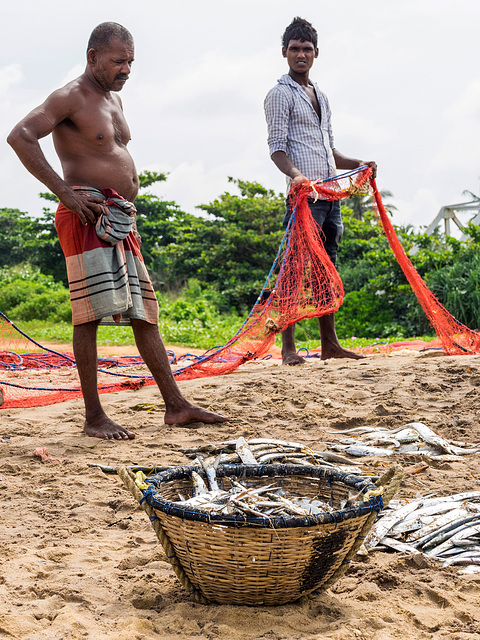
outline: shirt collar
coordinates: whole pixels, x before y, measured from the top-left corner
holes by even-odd
[[[283,84],[287,84],[294,87],[301,89],[302,88],[297,82],[293,80],[289,74],[283,74],[277,81],[278,83]],[[309,79],[309,83],[311,86],[315,86],[311,79]]]

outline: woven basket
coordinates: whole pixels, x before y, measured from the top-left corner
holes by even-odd
[[[330,468],[289,465],[236,465],[219,465],[217,472],[218,485],[228,491],[232,475],[248,487],[274,483],[290,494],[328,501],[337,511],[314,516],[252,517],[211,515],[201,509],[183,508],[171,502],[178,501],[178,494],[189,498],[193,490],[191,475],[193,469],[202,475],[200,467],[176,467],[147,478],[148,489],[140,491],[133,481],[133,475],[124,468],[117,471],[124,482],[146,509],[181,583],[196,596],[197,601],[247,605],[276,605],[288,603],[331,585],[343,574],[350,559],[383,506],[382,498],[378,495],[363,502],[363,495],[379,488],[365,479]],[[340,509],[341,502],[359,493],[359,501],[349,508]]]

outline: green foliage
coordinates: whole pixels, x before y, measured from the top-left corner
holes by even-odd
[[[57,203],[59,202],[59,198],[54,194],[50,192],[40,192],[39,195],[42,198],[49,201]]]
[[[166,341],[205,349],[225,343],[236,331],[260,292],[277,251],[283,232],[281,225],[285,209],[284,197],[256,183],[229,178],[237,193],[225,192],[211,203],[200,205],[198,216],[183,212],[175,202],[169,202],[144,191],[137,198],[137,225],[143,240],[142,252],[156,289],[160,305],[160,327]],[[345,230],[339,252],[338,267],[346,293],[343,305],[335,316],[339,338],[373,339],[400,338],[432,332],[428,321],[392,252],[367,199],[363,197],[344,201],[342,208]],[[54,213],[45,208],[39,219],[15,209],[0,209],[0,309],[15,321],[34,322],[48,319],[59,324],[71,318],[64,260],[54,226]],[[478,328],[480,315],[480,227],[469,224],[467,241],[443,237],[438,231],[430,235],[415,232],[411,227],[397,228],[396,232],[414,266],[440,301],[460,321],[473,328]],[[310,318],[298,327],[297,336],[303,345],[319,339],[318,320]],[[113,331],[104,339],[119,344],[133,340],[130,329],[102,327],[99,333]],[[166,179],[163,173],[145,172],[140,175],[141,190]],[[53,194],[43,193],[42,197],[51,202],[58,200]]]
[[[145,188],[155,183],[167,180],[167,175],[163,173],[152,172],[146,170],[139,174],[139,183],[140,189]]]
[[[71,313],[69,291],[61,283],[55,282],[52,278],[41,273],[39,269],[25,265],[21,267],[5,268],[0,269],[0,309],[13,321],[47,320],[53,322],[71,321]]]
[[[44,209],[42,218],[30,217],[27,213],[14,209],[5,209],[0,209],[0,251],[1,261],[0,266],[13,266],[25,263],[36,265],[43,273],[51,275],[55,280],[66,282],[66,272],[65,263],[54,225],[54,213]]]
[[[395,335],[400,337],[431,332],[432,328],[404,275],[372,212],[366,212],[362,220],[358,220],[348,208],[342,208],[345,230],[339,252],[339,271],[346,291],[345,300],[336,317],[338,336],[376,336],[380,338]],[[469,238],[464,242],[451,237],[443,238],[437,233],[432,235],[416,234],[410,229],[397,228],[396,232],[413,265],[442,304],[461,322],[474,329],[478,324],[480,315],[478,242],[480,238],[480,228],[471,224],[468,229]],[[416,251],[409,253],[415,247]]]
[[[137,227],[143,239],[142,252],[156,287],[165,292],[177,292],[194,276],[202,286],[212,290],[216,306],[224,313],[233,307],[243,312],[251,307],[264,283],[282,236],[281,221],[284,214],[284,199],[256,183],[251,183],[229,179],[240,189],[240,196],[226,193],[212,203],[197,207],[205,212],[203,216],[188,214],[180,210],[175,203],[163,201],[153,195],[142,195],[137,198]]]
[[[179,297],[157,293],[160,308],[159,315],[160,330],[165,341],[171,344],[178,344],[187,345],[191,347],[207,349],[224,344],[230,339],[240,326],[242,320],[233,309],[228,313],[220,313],[212,303],[212,291],[203,288],[199,281],[195,279],[190,279],[187,286]]]
[[[169,294],[157,293],[160,311],[159,316],[159,327],[165,344],[182,345],[205,350],[225,344],[240,327],[242,320],[235,312],[220,314],[211,303],[211,292],[203,290],[198,282],[192,279],[180,296],[175,297]],[[49,341],[72,342],[72,327],[57,317],[54,323],[24,318],[17,315],[17,306],[9,313],[5,313],[13,321],[22,320],[21,327],[38,341]],[[98,329],[98,343],[102,345],[134,345],[134,339],[131,326],[104,326],[100,325]],[[36,307],[35,301],[31,307]],[[72,321],[70,316],[66,321]]]
[[[371,213],[372,207],[372,200],[369,194],[365,195],[355,195],[345,199],[342,202],[343,206],[349,208],[352,212],[353,217],[359,220],[363,220],[367,213]],[[386,210],[390,215],[396,210],[396,207],[388,202],[389,198],[393,197],[393,194],[389,191],[385,190],[380,192],[381,197]]]

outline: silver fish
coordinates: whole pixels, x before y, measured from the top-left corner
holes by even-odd
[[[389,537],[385,537],[381,540],[381,544],[391,548],[397,551],[413,555],[420,554],[420,552],[413,546],[399,541]]]
[[[444,551],[435,557],[448,558],[463,555],[480,553],[480,546],[473,543],[465,544],[461,546],[457,546],[458,542],[466,542],[464,541],[457,541],[456,546]]]
[[[216,477],[216,470],[221,458],[221,453],[214,461],[213,463],[208,463],[205,459],[197,457],[197,461],[202,467],[206,475],[209,488],[210,491],[218,491],[219,489]]]
[[[478,537],[473,537],[472,535],[472,537],[462,540],[457,540],[455,544],[456,544],[456,547],[468,547],[472,545],[478,545],[480,541]]]
[[[355,457],[374,456],[383,457],[393,455],[393,451],[389,449],[357,445],[352,445],[345,448],[345,453]]]
[[[469,565],[475,563],[480,563],[480,553],[466,553],[468,554],[456,556],[443,562],[443,567],[446,567],[454,565]]]
[[[258,464],[254,454],[244,437],[239,437],[236,443],[236,450],[241,459],[244,464]]]
[[[450,448],[453,454],[460,455],[466,455],[480,452],[480,448],[466,448],[457,446],[450,443]]]
[[[447,440],[439,436],[424,424],[419,422],[408,423],[405,427],[412,428],[419,434],[423,441],[432,445],[439,448],[443,452],[448,454],[452,454],[453,452],[449,443]]]
[[[431,524],[427,524],[420,529],[408,535],[406,541],[409,542],[415,542],[416,545],[420,545],[425,542],[430,534],[436,535],[436,532],[440,530],[443,526],[448,525],[463,518],[468,516],[469,512],[464,508],[459,508],[441,515],[441,516],[434,518]]]
[[[480,573],[480,565],[468,564],[465,568],[459,571],[458,570],[458,574],[466,575],[470,575]]]
[[[394,433],[385,428],[377,427],[369,427],[365,426],[363,427],[358,427],[346,430],[342,430],[328,431],[328,433],[333,434],[357,434],[361,435],[367,433],[378,432],[380,431],[390,433]]]
[[[456,540],[461,540],[469,537],[474,533],[480,532],[480,524],[474,524],[463,529],[456,533],[443,543],[438,545],[426,552],[426,555],[430,557],[438,556],[442,552],[447,549],[455,545]]]
[[[208,492],[207,487],[202,477],[196,472],[192,471],[191,477],[192,479],[194,490],[194,496],[202,495]]]
[[[450,523],[433,532],[417,542],[417,546],[425,552],[441,544],[446,540],[453,536],[457,532],[469,526],[473,522],[477,521],[478,517],[474,515],[468,515],[467,517]]]
[[[370,439],[370,438],[364,441],[364,445],[376,447],[383,445],[393,445],[394,448],[399,448],[401,445],[400,441],[392,437],[383,436],[385,437],[377,437]]]
[[[395,524],[403,519],[407,515],[412,512],[421,504],[421,500],[415,500],[394,511],[383,516],[378,520],[374,524],[367,535],[363,545],[367,551],[373,549],[386,535]]]

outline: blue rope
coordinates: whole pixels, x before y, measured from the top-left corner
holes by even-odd
[[[368,165],[363,165],[355,169],[343,173],[333,177],[322,180],[315,181],[314,185],[315,184],[329,183],[330,182],[337,181],[345,177],[348,177],[356,174],[363,171],[368,168]]]

